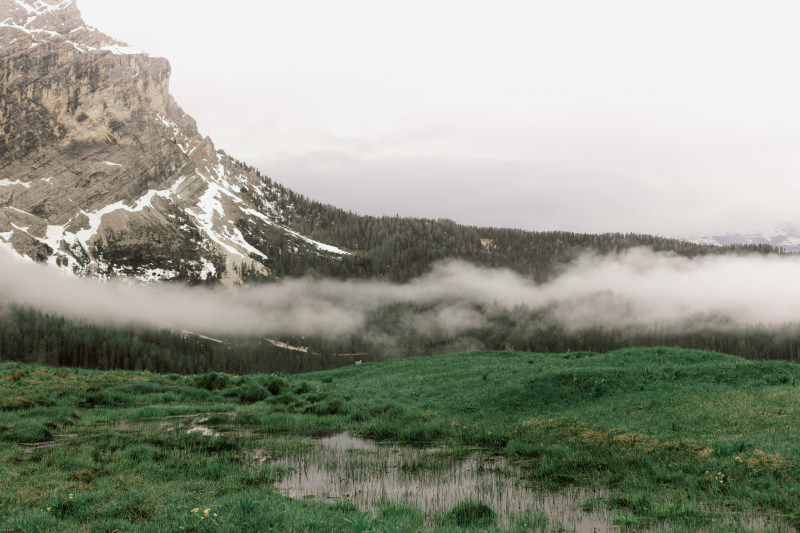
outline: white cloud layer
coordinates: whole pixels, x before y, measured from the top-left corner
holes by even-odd
[[[31,263],[0,249],[0,301],[9,300],[70,317],[105,324],[137,323],[207,334],[280,334],[315,335],[331,338],[357,333],[370,335],[365,326],[369,314],[382,306],[409,302],[423,305],[427,310],[423,315],[408,315],[403,319],[415,322],[406,326],[424,336],[436,330],[448,338],[487,323],[479,309],[493,311],[524,306],[533,310],[546,310],[565,328],[651,326],[678,330],[686,327],[687,317],[727,316],[741,325],[800,323],[800,258],[793,256],[708,256],[691,259],[637,248],[622,254],[603,257],[585,256],[549,283],[537,284],[509,270],[489,270],[458,262],[440,263],[428,274],[403,285],[377,281],[294,280],[246,288],[194,288],[164,283],[145,286],[115,281],[105,282],[69,276],[46,266]]]
[[[187,0],[120,2],[77,0],[87,21],[135,46],[170,59],[173,65],[172,93],[219,146],[307,196],[363,213],[444,216],[469,224],[581,231],[626,231],[671,234],[766,228],[782,222],[800,222],[795,206],[799,191],[800,71],[793,67],[800,40],[796,27],[800,6],[792,1],[745,2],[716,0],[658,3],[629,0],[544,2],[460,0],[385,2],[362,0],[282,2],[275,0]]]

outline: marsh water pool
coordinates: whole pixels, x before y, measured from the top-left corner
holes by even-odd
[[[344,433],[316,439],[316,445],[304,453],[279,459],[274,463],[288,468],[288,472],[276,484],[276,490],[294,499],[347,500],[363,510],[377,511],[383,502],[399,503],[419,508],[430,526],[435,515],[451,510],[461,502],[469,501],[485,503],[496,513],[498,526],[508,527],[516,520],[546,516],[549,524],[561,524],[569,531],[613,531],[612,518],[600,510],[582,510],[582,503],[604,495],[599,489],[582,488],[553,492],[538,490],[523,483],[519,466],[502,457],[475,450],[460,454],[444,448],[420,448],[376,443]]]
[[[538,488],[524,481],[524,462],[518,462],[478,449],[456,451],[445,447],[422,448],[378,443],[363,439],[345,432],[314,438],[314,445],[297,454],[290,454],[271,462],[285,471],[274,487],[282,494],[297,500],[348,501],[363,511],[378,512],[383,504],[388,502],[415,507],[423,513],[426,526],[434,526],[436,517],[448,512],[462,502],[479,502],[489,506],[496,514],[496,525],[503,528],[524,524],[542,527],[542,531],[562,531],[596,533],[627,531],[619,522],[619,518],[601,502],[613,494],[605,488],[573,487],[554,492]],[[719,510],[730,527],[753,531],[796,532],[793,528],[768,515],[744,514]]]
[[[349,433],[330,433],[323,431],[301,437],[292,437],[281,446],[270,438],[271,446],[267,449],[248,447],[244,460],[255,466],[270,464],[278,474],[274,485],[277,492],[292,499],[347,503],[377,516],[388,503],[419,510],[425,527],[438,527],[443,517],[464,502],[484,504],[493,511],[492,523],[499,528],[527,531],[588,532],[663,531],[669,521],[650,527],[629,527],[621,513],[606,504],[616,494],[603,487],[569,487],[555,491],[539,487],[526,480],[526,460],[513,460],[481,448],[455,448],[447,446],[419,447],[368,440]],[[128,421],[116,422],[117,429],[140,430],[148,427],[158,433],[176,431],[216,439],[223,436],[259,440],[265,434],[232,423],[237,419],[235,412],[217,412],[152,418],[136,423]],[[704,510],[717,516],[714,526],[723,525],[737,531],[796,533],[796,529],[770,514],[746,513],[700,504]]]

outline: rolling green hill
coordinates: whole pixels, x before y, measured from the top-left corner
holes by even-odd
[[[0,527],[17,531],[364,531],[361,524],[373,531],[492,531],[500,512],[471,501],[427,515],[407,504],[382,502],[366,516],[343,495],[336,502],[288,499],[273,485],[299,467],[287,467],[295,457],[315,457],[319,436],[345,431],[373,439],[438,449],[423,459],[400,467],[408,475],[446,476],[449,468],[478,454],[499,454],[512,462],[515,481],[544,492],[585,486],[594,492],[577,503],[576,515],[597,512],[624,531],[787,531],[800,525],[800,462],[796,429],[800,423],[800,366],[786,362],[754,362],[712,352],[658,348],[621,350],[609,353],[563,353],[489,352],[404,359],[302,375],[161,375],[144,372],[100,372],[8,363],[0,366],[0,470]],[[502,529],[513,531],[559,531],[561,526],[543,508],[512,516]],[[355,464],[385,448],[372,452],[348,451]]]

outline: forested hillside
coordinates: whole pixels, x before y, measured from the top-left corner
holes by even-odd
[[[268,195],[262,198],[264,204],[277,205],[283,217],[282,222],[298,233],[352,252],[350,256],[333,258],[319,253],[303,240],[276,230],[272,239],[265,240],[250,233],[246,223],[238,226],[249,243],[267,256],[272,277],[259,276],[252,272],[244,272],[245,279],[277,279],[308,274],[341,278],[380,278],[396,281],[406,281],[427,272],[433,263],[445,259],[461,259],[480,266],[509,268],[540,282],[548,280],[564,266],[585,253],[608,254],[643,246],[656,251],[667,251],[688,257],[712,254],[743,253],[782,253],[782,250],[766,245],[734,245],[723,247],[697,244],[645,234],[625,233],[586,234],[556,231],[543,232],[459,225],[451,220],[363,216],[312,200],[262,176]],[[240,163],[248,171],[256,170]]]

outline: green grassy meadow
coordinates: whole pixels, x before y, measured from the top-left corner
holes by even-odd
[[[283,532],[438,531],[570,531],[537,509],[515,516],[501,529],[490,508],[469,500],[431,516],[402,503],[384,501],[377,510],[360,509],[348,501],[292,500],[276,491],[274,483],[288,472],[275,460],[313,448],[313,436],[348,432],[365,438],[440,450],[418,468],[433,470],[473,453],[500,454],[519,465],[522,482],[549,492],[571,487],[596,487],[598,496],[580,502],[584,511],[602,509],[620,531],[783,531],[800,526],[800,367],[796,363],[746,360],[718,353],[668,348],[644,348],[602,353],[541,354],[518,352],[489,352],[410,358],[300,375],[161,375],[144,372],[94,371],[13,363],[0,364],[0,530],[4,532],[69,531],[279,531]],[[739,525],[731,517],[767,516],[775,522]]]

